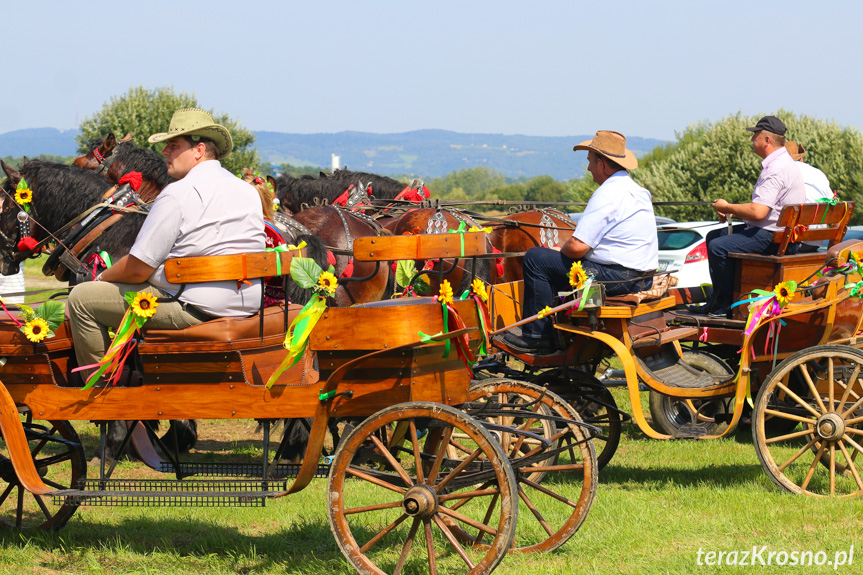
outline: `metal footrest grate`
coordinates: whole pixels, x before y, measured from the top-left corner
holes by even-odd
[[[263,473],[262,465],[253,463],[229,463],[207,462],[179,462],[179,471],[183,476],[226,477],[262,477]],[[270,467],[271,471],[270,477],[275,479],[294,478],[299,474],[301,464],[277,464]],[[315,473],[314,478],[328,478],[330,466],[326,464],[320,464]],[[159,471],[166,473],[174,473],[176,470],[170,462],[163,461]]]
[[[53,500],[55,504],[71,503],[80,505],[99,506],[226,507],[264,507],[267,498],[281,493],[287,489],[287,481],[238,480],[220,481],[198,480],[142,480],[112,479],[101,481],[97,479],[80,481],[79,489],[54,492]]]

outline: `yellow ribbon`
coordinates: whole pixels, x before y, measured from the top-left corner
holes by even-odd
[[[293,320],[286,335],[283,345],[289,352],[268,380],[266,386],[269,390],[282,373],[297,363],[302,356],[307,346],[309,335],[327,308],[326,301],[323,296],[315,295]]]

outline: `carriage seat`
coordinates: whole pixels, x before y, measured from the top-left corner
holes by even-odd
[[[146,324],[143,331],[144,335],[143,347],[150,343],[224,342],[242,347],[244,343],[256,342],[261,344],[260,329],[260,311],[253,316],[242,318],[221,318],[215,319],[183,329],[172,330],[160,329],[146,329]],[[263,310],[264,317],[263,336],[265,341],[274,338],[283,339],[285,335],[284,304],[268,307]],[[288,325],[304,306],[296,304],[288,304]]]
[[[430,297],[406,297],[404,298],[391,299],[362,303],[358,303],[351,306],[353,308],[371,308],[392,307],[407,306],[424,305],[432,303],[434,298]]]
[[[607,296],[605,299],[605,305],[624,305],[633,307],[637,307],[639,304],[662,299],[668,292],[670,288],[675,287],[678,283],[678,277],[666,274],[654,278],[654,284],[651,289],[632,294],[628,294],[617,296]]]

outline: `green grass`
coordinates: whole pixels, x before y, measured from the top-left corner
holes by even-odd
[[[506,557],[495,574],[644,573],[750,573],[751,567],[698,567],[697,551],[742,551],[766,545],[770,551],[824,551],[831,560],[834,553],[859,543],[863,520],[863,501],[817,499],[786,494],[773,484],[760,467],[746,425],[730,438],[720,440],[663,442],[646,439],[638,430],[628,426],[616,456],[600,476],[599,489],[591,511],[581,530],[561,549],[553,553]],[[0,573],[295,573],[352,573],[351,569],[340,553],[327,523],[326,480],[315,480],[304,491],[269,503],[264,509],[82,507],[61,532],[32,534],[0,533]],[[832,566],[778,567],[775,572],[788,573],[830,572]],[[448,556],[441,565],[441,572],[461,572],[458,558]],[[863,550],[855,549],[855,565],[838,568],[838,572],[855,573],[863,561]],[[92,426],[81,421],[75,427],[93,443]],[[254,455],[254,449],[225,441],[228,449]],[[614,391],[621,406],[629,407],[624,392]],[[124,464],[124,471],[135,468],[133,464]],[[218,425],[212,433],[225,432]],[[89,475],[97,473],[91,465]]]

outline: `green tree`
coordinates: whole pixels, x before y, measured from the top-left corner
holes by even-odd
[[[505,176],[501,173],[486,167],[477,167],[457,170],[442,177],[431,180],[427,185],[434,196],[444,199],[451,199],[449,195],[457,189],[462,190],[468,200],[478,199],[481,194],[494,188],[502,186],[506,183]]]
[[[746,127],[755,125],[760,116],[746,116],[738,113],[714,123],[706,122],[692,124],[677,136],[675,142],[659,147],[639,161],[639,168],[632,173],[634,179],[651,191],[654,201],[712,201],[720,197],[734,203],[748,203],[761,169],[761,158],[754,154]],[[863,201],[863,134],[855,129],[842,127],[834,122],[796,115],[791,111],[780,110],[774,114],[788,126],[787,138],[801,142],[807,150],[804,161],[824,171],[835,190],[839,190],[839,199]],[[715,213],[709,205],[672,207],[656,210],[679,220],[715,219]],[[857,211],[852,219],[854,223],[863,222],[863,212]]]
[[[159,153],[165,144],[149,144],[146,139],[152,134],[167,131],[171,117],[176,110],[184,108],[199,107],[196,97],[183,92],[175,93],[172,87],[149,89],[139,86],[130,88],[124,95],[111,97],[110,102],[104,104],[102,110],[84,120],[80,127],[80,133],[77,137],[78,151],[82,154],[89,152],[89,144],[92,140],[103,139],[112,131],[118,139],[129,133],[132,137],[132,141],[139,146],[152,149]],[[216,122],[226,127],[231,134],[233,142],[233,151],[229,156],[221,160],[222,165],[231,172],[239,173],[243,167],[259,168],[261,161],[256,149],[253,145],[255,138],[253,133],[225,114],[217,114],[209,110]]]
[[[525,199],[529,201],[548,202],[561,202],[569,200],[569,195],[567,187],[564,183],[554,180],[551,176],[544,175],[533,178],[525,184]]]

